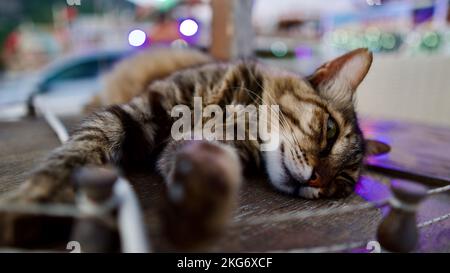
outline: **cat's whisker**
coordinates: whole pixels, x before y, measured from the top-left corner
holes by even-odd
[[[278,114],[278,115],[280,119],[279,121],[282,129],[287,129],[285,130],[279,130],[282,134],[284,138],[288,143],[294,147],[298,146],[299,148],[299,143],[298,139],[295,139],[295,138],[291,140],[287,133],[284,131],[288,130],[292,130],[292,128],[288,122],[287,121],[285,116],[281,113],[280,112],[276,113],[274,111],[271,107],[269,107],[273,114]],[[264,102],[264,100],[260,95],[253,91],[247,88],[243,87],[233,87],[236,88],[242,88],[247,91],[256,96],[263,102]],[[269,100],[273,100],[274,105],[277,105],[274,100],[269,94]],[[269,120],[272,122],[272,119]]]
[[[280,122],[284,125],[284,129],[286,129],[293,130],[292,126],[288,123],[286,118],[282,112],[278,113],[280,118]],[[294,137],[291,142],[290,138],[288,141],[290,141],[293,146],[297,146],[299,147],[300,145],[298,140],[294,134],[292,134],[290,135]],[[269,91],[267,94],[267,95],[270,101],[274,103],[275,105],[277,104],[275,100],[271,95]],[[261,97],[261,100],[264,101],[264,99],[260,96],[258,97]],[[248,89],[248,91],[252,92],[253,91]],[[253,93],[258,96],[254,91]]]
[[[268,97],[270,104],[278,105],[278,104],[274,98],[272,97],[271,93],[273,93],[273,90],[267,90],[270,92],[265,92],[265,95]],[[250,74],[255,82],[261,90],[267,89],[267,87],[262,86],[258,81],[255,76],[253,72],[249,70]],[[251,92],[259,98],[260,98],[263,103],[264,101],[264,100],[261,95],[260,95],[253,91],[249,89],[244,89]],[[287,123],[286,118],[282,115],[284,114],[280,113],[282,118],[284,119],[285,123]]]

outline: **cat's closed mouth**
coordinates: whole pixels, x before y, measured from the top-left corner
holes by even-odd
[[[292,194],[298,196],[301,188],[307,187],[310,185],[308,185],[306,180],[301,180],[297,178],[295,178],[286,166],[283,160],[282,165],[285,174],[287,177],[287,179],[285,183],[284,184],[288,187],[292,188],[293,190]]]

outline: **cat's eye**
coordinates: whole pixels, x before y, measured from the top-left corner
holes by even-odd
[[[326,136],[328,140],[335,138],[335,137],[337,133],[337,125],[335,120],[331,117],[329,117],[327,121],[327,131]]]
[[[330,152],[337,138],[338,132],[339,134],[339,129],[337,124],[335,120],[330,116],[329,117],[326,126],[326,147],[320,152],[320,156],[323,157],[327,156]]]

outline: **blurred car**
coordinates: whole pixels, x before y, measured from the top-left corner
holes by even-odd
[[[58,115],[73,115],[81,113],[83,107],[95,93],[101,90],[102,86],[101,76],[112,68],[114,64],[131,53],[127,51],[108,51],[106,52],[98,52],[65,58],[50,65],[40,73],[23,75],[17,78],[4,81],[0,84],[0,119],[15,119],[23,116],[27,114],[29,105],[37,105]]]

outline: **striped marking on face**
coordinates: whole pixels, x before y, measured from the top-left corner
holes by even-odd
[[[315,97],[309,94],[303,98],[297,95],[284,94],[279,99],[281,114],[281,137],[282,143],[279,150],[266,153],[267,168],[271,182],[278,190],[290,194],[313,199],[322,196],[340,195],[344,196],[351,192],[359,176],[359,167],[362,160],[363,151],[361,142],[362,138],[355,122],[346,120],[344,116],[326,103],[319,96]],[[332,117],[338,127],[338,133],[330,150],[325,154],[321,154],[327,144],[326,133],[327,120]],[[321,188],[308,186],[308,182],[314,171],[319,171],[326,182],[326,186]]]

